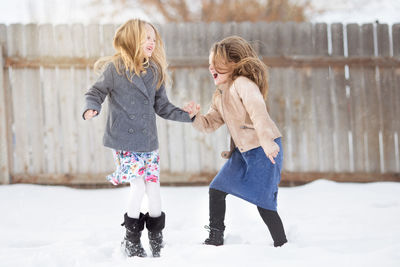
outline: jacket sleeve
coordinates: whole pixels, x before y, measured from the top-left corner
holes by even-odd
[[[164,85],[163,85],[156,91],[154,107],[156,114],[165,119],[176,121],[185,122],[192,122],[192,121],[188,113],[169,102]]]
[[[97,110],[97,115],[100,114],[101,109],[101,105],[104,101],[106,97],[113,89],[114,83],[112,67],[112,64],[109,64],[104,71],[97,80],[85,94],[85,104],[82,115],[84,120],[84,113],[88,110]]]
[[[194,119],[193,124],[194,128],[202,132],[209,133],[216,131],[217,129],[225,123],[222,116],[221,115],[213,103],[208,111],[205,115],[197,114]]]
[[[242,100],[244,106],[252,122],[260,143],[265,153],[269,156],[271,149],[277,145],[274,141],[274,135],[273,131],[269,125],[271,125],[271,119],[268,113],[264,99],[258,87],[255,83],[248,79],[243,77],[238,77],[234,82],[235,88],[239,95]]]

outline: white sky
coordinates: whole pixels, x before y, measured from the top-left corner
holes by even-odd
[[[133,17],[137,17],[149,20],[151,19],[142,10],[140,5],[136,5],[133,9],[128,9],[115,15],[111,15],[115,9],[115,5],[110,4],[111,0],[102,0],[103,5],[94,8],[91,4],[94,0],[0,0],[0,23],[8,24],[15,23],[52,23],[56,24],[67,23],[82,23],[86,24],[91,23],[121,23]],[[395,0],[311,0],[311,1],[316,10],[324,10],[325,12],[321,14],[313,13],[310,21],[327,22],[339,22],[348,23],[352,22],[361,23],[368,23],[378,20],[382,23],[400,23],[400,0]],[[193,1],[193,4],[198,4],[198,1]]]
[[[40,23],[52,23],[57,24],[68,23],[82,23],[86,24],[91,23],[117,23],[122,22],[133,17],[139,17],[144,19],[148,19],[147,15],[139,7],[132,10],[127,10],[117,15],[112,16],[115,6],[111,5],[109,0],[103,0],[103,5],[96,7],[92,4],[93,0],[0,0],[0,23],[8,24],[15,23],[29,23],[33,22]]]

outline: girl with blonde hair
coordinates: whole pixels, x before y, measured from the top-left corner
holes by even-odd
[[[231,136],[231,151],[221,154],[228,160],[210,184],[209,199],[209,236],[204,243],[210,245],[223,245],[225,226],[224,222],[226,205],[225,200],[229,193],[256,205],[261,216],[270,231],[275,247],[281,246],[287,242],[286,236],[281,219],[277,212],[277,203],[278,185],[280,181],[283,158],[280,132],[268,113],[265,102],[268,91],[268,78],[267,67],[257,56],[255,51],[247,41],[237,35],[226,38],[212,46],[209,59],[209,70],[217,87],[209,111],[204,115],[199,114],[200,106],[192,102],[183,108],[194,118],[193,126],[200,131],[209,133],[214,131],[225,123]]]
[[[165,225],[165,214],[161,209],[160,186],[159,148],[156,124],[156,114],[165,119],[184,122],[192,122],[189,114],[170,103],[166,94],[165,83],[168,79],[166,70],[167,66],[164,47],[159,33],[153,25],[139,19],[131,19],[118,28],[113,39],[113,43],[116,53],[112,56],[99,59],[95,64],[95,70],[102,74],[85,95],[85,106],[82,118],[86,120],[98,115],[101,110],[101,105],[107,96],[109,105],[103,143],[107,147],[113,149],[116,171],[106,178],[114,185],[130,183],[130,194],[127,211],[124,215],[124,224],[126,231],[122,246],[128,256],[146,257],[146,253],[140,241],[142,231],[146,225],[151,250],[154,257],[160,256],[160,251],[163,245],[162,231]],[[142,200],[145,193],[148,198],[148,213],[144,214],[140,212]]]

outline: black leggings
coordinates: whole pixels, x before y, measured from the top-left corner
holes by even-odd
[[[226,207],[225,199],[228,194],[222,191],[210,188],[209,191],[209,213],[210,227],[215,228],[221,230],[225,230],[225,226],[224,223]],[[280,217],[277,211],[269,210],[261,208],[257,206],[258,211],[264,222],[267,226],[274,242],[274,246],[280,246],[287,242],[287,241],[283,225]]]

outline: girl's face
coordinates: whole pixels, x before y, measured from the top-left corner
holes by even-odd
[[[213,55],[212,51],[209,56],[209,70],[210,72],[213,77],[215,85],[219,85],[223,84],[227,82],[230,75],[230,72],[218,73],[215,68],[212,62]]]
[[[142,48],[144,52],[147,57],[151,57],[152,54],[155,48],[156,42],[155,32],[153,28],[153,27],[148,24],[145,25],[146,37],[144,44],[143,42]]]

